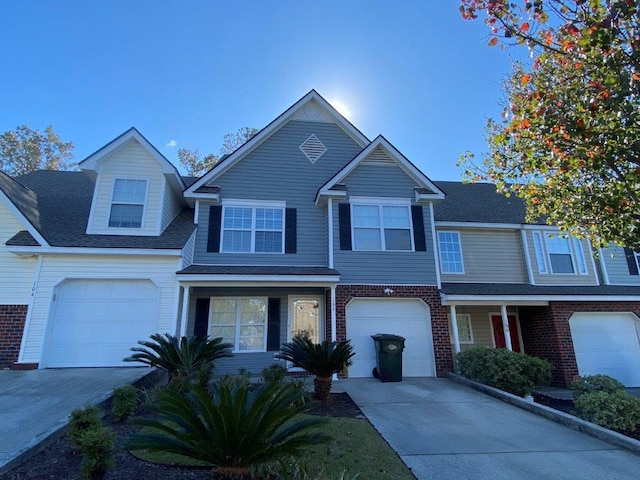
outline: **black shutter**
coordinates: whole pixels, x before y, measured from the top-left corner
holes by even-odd
[[[624,251],[630,275],[638,276],[639,274],[638,266],[636,261],[635,254],[632,250],[625,248]]]
[[[207,246],[207,252],[220,252],[220,234],[221,228],[222,206],[210,206],[209,215],[209,224]]]
[[[297,210],[294,208],[285,208],[285,253],[289,254],[293,254],[297,253]]]
[[[351,230],[351,226],[350,203],[342,203],[338,205],[339,209],[339,230],[340,246],[340,250],[352,250]]]
[[[267,343],[267,351],[278,351],[280,347],[280,298],[268,298],[268,320]]]
[[[208,324],[209,308],[210,298],[197,298],[196,301],[195,313],[194,336],[197,337],[206,337],[208,334]]]
[[[415,251],[426,251],[426,244],[424,224],[423,213],[423,207],[420,205],[411,206],[411,211],[413,223],[413,230]]]

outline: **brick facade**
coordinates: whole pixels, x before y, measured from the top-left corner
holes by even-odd
[[[440,295],[436,286],[360,285],[337,285],[336,290],[336,337],[338,341],[346,341],[346,306],[353,298],[420,298],[429,306],[431,317],[431,323],[434,348],[436,372],[438,376],[442,376],[448,371],[453,370],[453,358],[450,343],[447,310],[441,303]],[[326,338],[331,338],[331,328],[330,314],[331,306],[329,291],[326,297]],[[389,296],[384,293],[385,288],[393,289],[393,293]]]
[[[571,334],[569,320],[573,313],[580,312],[631,312],[640,317],[640,302],[551,302],[548,306],[540,307],[519,307],[519,316],[525,353],[549,360],[555,366],[552,384],[556,386],[567,387],[578,373],[578,369]]]
[[[21,343],[28,307],[27,305],[0,305],[0,368],[9,368],[17,361]]]

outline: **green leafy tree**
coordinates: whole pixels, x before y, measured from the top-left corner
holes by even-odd
[[[188,175],[193,176],[201,176],[215,166],[222,157],[230,154],[256,134],[258,130],[252,127],[242,127],[235,133],[227,133],[223,138],[223,143],[219,155],[211,153],[204,156],[196,149],[181,148],[177,151],[180,164],[186,169]]]
[[[52,126],[46,127],[44,131],[36,130],[25,124],[19,126],[14,130],[10,130],[0,134],[0,170],[12,176],[22,175],[31,171],[40,169],[55,170],[64,170],[74,166],[70,161],[72,157],[74,147],[72,142],[64,142],[55,132]]]
[[[501,193],[518,195],[525,201],[529,221],[542,217],[572,234],[589,237],[597,246],[612,242],[640,250],[640,68],[640,9],[636,0],[526,0],[521,2],[461,0],[460,8],[463,18],[474,19],[483,14],[490,29],[489,45],[519,45],[529,49],[531,61],[514,64],[513,71],[505,82],[506,105],[502,119],[490,119],[487,124],[489,151],[481,163],[476,163],[471,153],[464,154],[460,162],[469,181],[483,180],[495,183]]]

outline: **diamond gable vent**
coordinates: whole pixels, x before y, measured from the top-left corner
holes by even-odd
[[[317,137],[313,134],[305,140],[299,148],[309,160],[311,163],[315,163],[327,150],[327,149]]]

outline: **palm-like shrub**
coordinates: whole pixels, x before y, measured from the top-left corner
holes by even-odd
[[[324,341],[316,345],[310,338],[304,336],[296,336],[292,341],[283,345],[280,353],[276,357],[290,362],[293,366],[301,368],[315,376],[314,383],[314,397],[323,402],[330,401],[331,381],[332,375],[341,371],[346,366],[351,365],[351,360],[355,353],[349,340],[342,342],[334,342]]]
[[[209,380],[214,361],[220,358],[232,356],[232,345],[228,343],[223,343],[222,338],[196,337],[179,337],[168,334],[154,334],[150,336],[152,341],[137,341],[143,347],[131,347],[132,354],[123,361],[144,363],[152,367],[158,367],[168,372],[170,384],[184,391],[190,383],[197,383],[205,387]]]
[[[310,428],[323,423],[325,419],[313,416],[297,416],[310,407],[299,402],[300,397],[303,393],[286,385],[264,384],[252,392],[248,386],[233,388],[225,384],[220,385],[214,384],[210,392],[197,385],[191,385],[187,393],[171,390],[165,392],[154,409],[158,414],[157,419],[140,419],[135,422],[150,428],[148,432],[136,434],[130,438],[128,447],[133,450],[144,449],[178,454],[214,465],[217,473],[229,477],[246,475],[250,467],[298,453],[303,447],[329,441],[325,435],[309,432]]]

